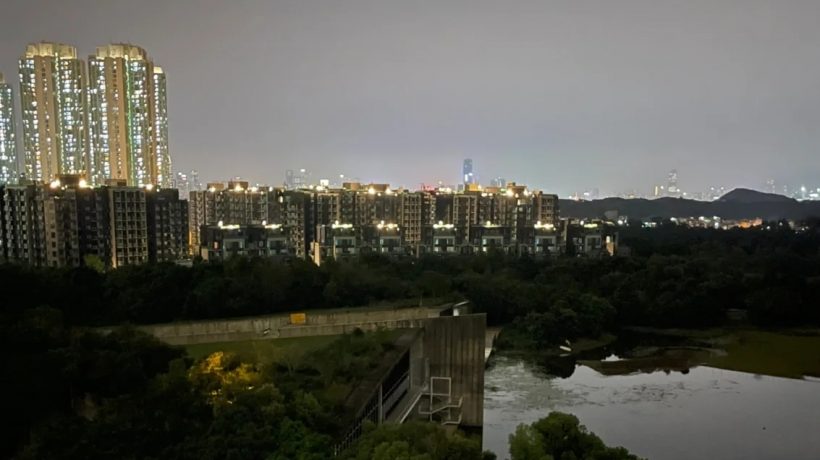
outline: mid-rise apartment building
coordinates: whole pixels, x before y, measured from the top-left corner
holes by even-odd
[[[8,261],[41,266],[78,266],[84,264],[87,257],[94,256],[111,268],[152,261],[177,260],[188,255],[187,202],[179,199],[175,190],[158,190],[126,186],[123,182],[110,181],[105,186],[92,188],[80,175],[60,175],[48,185],[32,184],[4,186],[0,195],[2,206],[0,234],[3,258]]]
[[[148,252],[149,260],[160,261],[172,261],[185,258],[189,256],[188,227],[189,222],[188,215],[188,201],[180,199],[178,189],[152,189],[146,191],[148,243]]]

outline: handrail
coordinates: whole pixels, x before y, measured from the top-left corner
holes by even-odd
[[[423,395],[423,392],[418,392],[411,403],[407,407],[403,415],[399,419],[398,423],[404,423],[409,415],[413,412],[413,408],[415,408],[420,399]]]

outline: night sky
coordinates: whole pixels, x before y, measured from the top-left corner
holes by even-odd
[[[199,169],[203,181],[239,176],[260,183],[281,184],[286,169],[308,168],[314,179],[344,175],[412,187],[437,181],[457,183],[463,157],[473,158],[478,178],[487,184],[496,175],[562,194],[597,187],[605,194],[636,188],[645,193],[675,167],[683,190],[696,191],[710,185],[762,187],[768,177],[780,183],[820,185],[820,2],[779,0],[597,1],[387,1],[329,0],[264,1],[220,0],[63,1],[5,0],[0,5],[0,71],[16,83],[16,63],[27,43],[46,39],[75,45],[85,59],[100,44],[127,41],[144,47],[168,75],[171,152],[175,170]]]

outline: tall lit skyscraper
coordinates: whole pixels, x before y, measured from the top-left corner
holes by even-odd
[[[161,187],[170,187],[173,180],[172,166],[168,146],[168,123],[167,106],[166,77],[162,68],[158,66],[154,66],[153,75],[153,90],[155,105],[154,128],[154,138],[156,165],[156,183]]]
[[[101,184],[107,179],[125,180],[131,186],[155,185],[170,186],[172,178],[168,144],[167,113],[165,75],[160,67],[155,67],[144,49],[130,44],[113,44],[97,48],[96,54],[89,57],[89,93],[88,110],[90,145],[89,153],[92,184]]]
[[[0,185],[16,183],[17,177],[17,157],[14,115],[13,104],[13,93],[11,85],[5,82],[3,75],[0,73]]]
[[[84,71],[83,62],[78,58],[75,47],[63,44],[42,42],[28,45],[25,53],[19,61],[19,75],[23,130],[23,147],[26,178],[37,181],[50,181],[60,174],[86,174],[85,153],[85,110]]]
[[[475,183],[475,180],[473,168],[473,163],[472,159],[464,159],[462,168],[463,182],[466,185]]]

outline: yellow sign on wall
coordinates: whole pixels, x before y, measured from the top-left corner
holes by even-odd
[[[290,316],[290,323],[293,325],[301,325],[306,323],[306,314],[304,313],[291,313]]]

